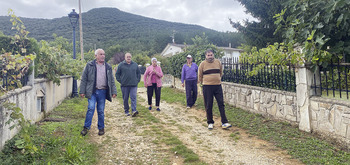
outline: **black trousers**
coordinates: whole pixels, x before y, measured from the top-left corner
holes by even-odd
[[[195,103],[197,99],[197,80],[185,80],[186,97],[187,105],[188,107],[192,107]]]
[[[159,106],[160,102],[161,91],[161,87],[157,87],[157,84],[156,83],[152,83],[152,86],[148,86],[147,88],[148,104],[148,105],[152,105],[152,103],[153,91],[154,91],[156,98],[156,106]]]
[[[218,105],[222,124],[227,123],[228,121],[225,114],[225,108],[223,96],[222,86],[220,85],[203,85],[203,92],[205,108],[206,108],[207,122],[209,124],[214,124],[212,108],[213,108],[213,98],[215,97],[216,100]]]

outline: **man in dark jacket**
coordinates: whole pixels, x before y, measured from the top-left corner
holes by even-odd
[[[131,59],[132,55],[130,53],[126,53],[125,56],[125,60],[119,64],[115,75],[116,79],[121,85],[122,95],[123,95],[124,109],[126,115],[129,116],[129,105],[128,101],[130,95],[132,112],[132,117],[134,117],[139,113],[136,109],[137,97],[137,88],[139,81],[140,83],[141,74],[137,63],[133,62]]]
[[[98,135],[104,135],[104,117],[105,99],[112,101],[112,97],[115,98],[117,94],[115,83],[111,66],[105,62],[105,53],[103,49],[97,49],[95,52],[95,57],[96,59],[87,63],[82,76],[79,93],[82,98],[84,97],[88,98],[88,107],[85,121],[84,125],[84,129],[81,131],[81,135],[85,136],[90,128],[92,120],[96,105],[97,103],[98,123],[98,128],[99,130]]]

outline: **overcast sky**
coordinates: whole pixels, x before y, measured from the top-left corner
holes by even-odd
[[[200,25],[212,29],[223,32],[230,31],[234,31],[230,24],[228,19],[230,18],[235,21],[242,21],[246,19],[252,20],[252,17],[248,15],[243,11],[245,10],[236,0],[81,0],[82,6],[82,12],[86,12],[93,8],[106,7],[114,7],[126,12],[152,18],[164,20],[173,22],[177,22]],[[59,18],[65,16],[72,11],[74,7],[78,13],[79,9],[78,0],[0,0],[0,16],[6,16],[10,7],[17,16],[32,18]]]

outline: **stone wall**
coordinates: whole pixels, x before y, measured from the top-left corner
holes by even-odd
[[[280,121],[284,121],[298,125],[300,130],[308,132],[314,132],[326,137],[331,138],[339,142],[345,143],[350,147],[350,103],[348,100],[344,101],[335,99],[325,98],[314,96],[313,90],[310,86],[312,81],[313,73],[304,67],[296,69],[296,92],[289,92],[271,89],[239,84],[223,82],[222,84],[225,102],[236,107],[255,113],[270,117]],[[174,79],[172,86],[180,90],[185,91],[185,90],[181,85],[180,79],[169,76],[163,77],[163,82],[171,82],[166,79]],[[201,93],[201,88],[198,88],[198,92]],[[318,78],[316,74],[316,81]]]
[[[21,108],[23,116],[32,123],[34,123],[41,120],[44,116],[58,105],[66,98],[71,95],[72,91],[72,84],[73,78],[70,76],[62,76],[60,87],[52,82],[45,79],[34,79],[33,74],[27,86],[9,92],[5,95],[0,97],[0,105],[7,100],[7,101],[11,103],[15,103],[17,107]],[[11,130],[9,129],[10,125],[4,124],[9,120],[9,116],[12,111],[7,109],[2,106],[0,106],[0,150],[2,149],[5,144],[5,142],[15,136],[19,130],[17,127]],[[79,80],[78,85],[79,87]]]
[[[315,132],[339,140],[339,142],[346,142],[349,146],[350,142],[350,101],[345,101],[326,98],[316,97],[311,97],[311,129]]]
[[[223,82],[222,86],[224,93],[224,98],[225,102],[229,104],[251,112],[260,114],[281,120],[287,121],[291,123],[297,123],[299,118],[299,114],[296,101],[296,93],[276,90],[246,85],[231,83]]]

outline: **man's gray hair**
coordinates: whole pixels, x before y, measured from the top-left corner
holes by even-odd
[[[100,49],[96,49],[95,54],[95,55],[99,54],[97,53],[102,50],[103,52],[103,49],[99,48]]]

